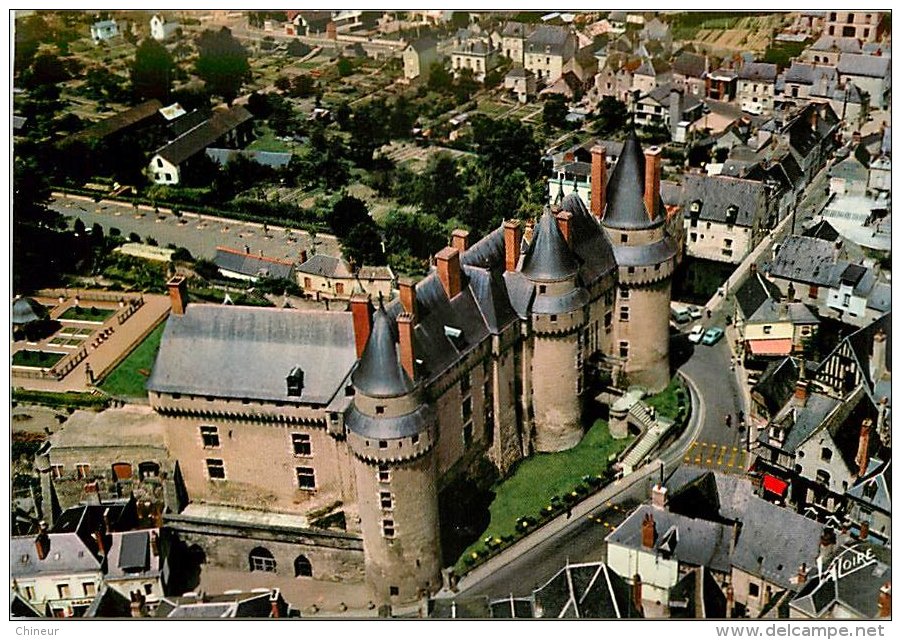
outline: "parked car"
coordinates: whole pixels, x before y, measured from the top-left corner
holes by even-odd
[[[671,309],[671,317],[675,322],[680,324],[687,322],[691,319],[689,312],[686,308],[680,307],[675,307]]]
[[[701,319],[703,314],[701,309],[696,306],[689,306],[688,308],[689,314],[692,319]]]
[[[688,340],[695,344],[699,343],[704,335],[704,328],[702,324],[696,324],[691,330],[688,335]]]
[[[722,328],[716,327],[711,327],[705,332],[701,341],[705,345],[712,345],[716,343],[722,337],[724,332]]]

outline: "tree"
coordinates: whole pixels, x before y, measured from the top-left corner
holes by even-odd
[[[251,75],[246,51],[239,41],[234,38],[226,26],[219,31],[204,30],[197,39],[197,46],[199,53],[195,69],[197,73],[204,81],[211,92],[221,96],[229,103],[233,102],[245,80]]]
[[[437,217],[429,214],[413,212],[397,208],[386,215],[381,224],[384,233],[386,248],[389,255],[407,254],[420,259],[426,259],[438,251],[445,245],[447,234],[447,229]]]
[[[604,96],[596,108],[596,117],[593,128],[595,133],[599,135],[609,135],[625,127],[628,119],[628,110],[626,104],[612,96]]]
[[[416,182],[415,197],[417,203],[423,213],[433,215],[441,221],[446,221],[457,215],[465,196],[462,180],[458,173],[457,162],[451,154],[446,152],[441,152],[430,158],[425,169]]]
[[[337,70],[340,77],[346,77],[350,75],[354,72],[354,67],[352,62],[348,58],[340,57],[337,63]]]
[[[343,195],[336,200],[328,214],[328,224],[333,233],[340,238],[343,252],[346,257],[353,260],[359,265],[365,264],[374,265],[384,264],[384,258],[378,226],[370,216],[365,203],[361,200],[353,196]]]
[[[294,77],[291,83],[290,96],[296,98],[308,98],[314,94],[316,87],[315,81],[307,74],[299,74]]]
[[[542,152],[530,127],[517,120],[508,118],[496,120],[477,113],[471,120],[473,131],[473,140],[479,152],[479,164],[482,168],[502,174],[509,174],[518,169],[522,171],[530,181],[540,176]]]
[[[35,57],[31,67],[27,82],[28,86],[33,87],[44,85],[57,85],[70,79],[71,76],[61,58],[53,54],[44,52],[39,54]]]
[[[564,96],[560,95],[550,95],[545,100],[542,112],[544,122],[546,127],[565,128],[567,123],[566,118],[568,112],[568,108]]]
[[[164,101],[168,99],[173,79],[174,61],[164,45],[152,38],[145,38],[137,48],[134,61],[131,68],[131,79],[133,91],[136,97],[143,100],[154,99]]]
[[[274,85],[279,91],[284,92],[288,92],[291,87],[291,80],[286,76],[280,76],[275,80]]]
[[[452,91],[454,79],[449,70],[440,62],[434,62],[431,66],[427,85],[429,90],[445,93]]]

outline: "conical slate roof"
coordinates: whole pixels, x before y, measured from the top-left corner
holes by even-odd
[[[521,273],[533,281],[559,281],[575,276],[579,267],[578,262],[559,229],[554,215],[546,208],[534,232],[533,241],[524,259]]]
[[[402,396],[412,391],[413,385],[408,375],[399,362],[398,355],[390,320],[381,303],[374,314],[372,330],[358,366],[352,376],[353,385],[361,393],[367,396],[381,398]]]
[[[659,210],[655,214],[654,220],[650,220],[644,202],[644,180],[645,162],[640,142],[631,134],[624,143],[620,157],[612,173],[607,186],[607,199],[606,212],[603,222],[604,226],[619,229],[644,229],[657,226],[663,222]]]

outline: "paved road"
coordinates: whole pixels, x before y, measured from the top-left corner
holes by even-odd
[[[137,214],[131,205],[106,204],[69,198],[55,200],[50,204],[50,208],[72,218],[80,218],[87,228],[98,222],[107,234],[112,227],[118,228],[125,237],[136,232],[143,239],[153,237],[161,247],[170,244],[186,248],[193,256],[213,259],[217,245],[242,250],[246,247],[253,253],[258,254],[260,250],[268,257],[298,261],[301,249],[311,254],[311,247],[315,244],[316,252],[336,256],[341,255],[337,241],[332,236],[318,235],[313,239],[304,231],[288,231],[280,227],[271,226],[265,234],[262,225],[206,216],[198,218],[184,213],[181,218],[171,215],[158,216],[152,211],[140,210]]]

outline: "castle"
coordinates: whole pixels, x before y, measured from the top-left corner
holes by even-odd
[[[476,460],[489,459],[501,475],[531,453],[561,451],[575,446],[583,436],[582,407],[596,392],[602,370],[619,386],[640,385],[653,393],[669,383],[669,302],[677,248],[660,197],[660,156],[657,147],[643,151],[634,137],[628,139],[608,181],[603,147],[592,149],[593,187],[589,211],[576,194],[565,198],[558,211],[546,210],[532,229],[511,220],[470,246],[466,231],[454,231],[451,245],[437,254],[434,270],[418,283],[402,279],[397,299],[386,305],[355,294],[348,313],[187,304],[183,277],[169,281],[173,307],[148,387],[151,406],[166,424],[167,444],[187,493],[182,510],[165,518],[177,538],[204,559],[203,576],[239,585],[280,587],[288,598],[297,579],[366,583],[383,603],[406,603],[441,586],[441,567],[456,559],[440,557],[438,494]]]

